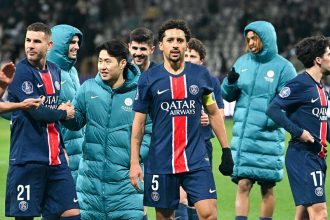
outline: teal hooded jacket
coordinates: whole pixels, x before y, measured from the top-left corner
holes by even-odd
[[[234,162],[233,176],[253,179],[261,181],[279,182],[283,177],[285,137],[284,129],[275,124],[265,113],[270,102],[286,83],[289,80],[295,77],[296,72],[292,64],[287,60],[278,54],[275,29],[269,22],[261,21],[256,21],[247,25],[244,30],[244,38],[248,30],[252,30],[258,35],[262,42],[262,50],[258,53],[249,52],[238,58],[234,65],[235,70],[240,75],[237,82],[230,85],[225,77],[222,87],[222,94],[224,99],[230,102],[236,101],[233,119],[232,141],[231,145]]]
[[[56,64],[60,67],[61,71],[61,80],[60,103],[64,103],[68,101],[68,100],[72,101],[80,87],[80,81],[79,83],[78,73],[74,65],[76,63],[76,59],[72,59],[68,58],[69,45],[71,41],[73,36],[78,36],[79,40],[78,44],[81,45],[82,40],[83,36],[81,32],[76,28],[69,25],[56,25],[51,29],[52,35],[53,46],[47,55],[47,59],[52,62]],[[84,135],[84,129],[77,131],[71,131],[61,126],[61,132],[64,142],[66,149],[70,159],[69,164],[74,181],[76,181],[79,163],[81,156],[81,152]]]
[[[120,87],[114,90],[107,84],[102,79],[98,72],[94,79],[87,80],[82,86],[73,102],[75,109],[75,118],[64,123],[68,128],[78,130],[86,125],[85,139],[83,147],[83,158],[80,163],[76,187],[81,211],[82,219],[88,220],[101,219],[143,219],[143,185],[140,186],[141,190],[137,192],[130,183],[129,175],[130,165],[130,139],[134,112],[132,108],[136,92],[138,79],[141,73],[135,65],[127,63],[124,73],[125,83]],[[148,154],[151,134],[151,121],[149,119],[145,129],[145,134],[141,145],[140,156],[142,162]]]

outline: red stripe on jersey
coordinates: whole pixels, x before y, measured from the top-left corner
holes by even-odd
[[[59,133],[55,127],[55,124],[53,123],[48,123],[47,126],[48,141],[49,151],[49,155],[50,165],[56,165],[61,164],[59,157],[60,149],[59,151],[60,140]]]
[[[180,173],[189,171],[187,162],[186,158],[185,149],[187,146],[187,116],[173,116],[172,123],[172,159],[173,173]],[[172,100],[182,100],[187,98],[186,81],[186,76],[184,75],[179,77],[170,77],[171,86]]]
[[[189,171],[187,162],[186,158],[185,149],[187,145],[187,117],[185,116],[175,116],[177,117],[173,117],[172,121],[173,129],[173,137],[172,141],[173,149],[172,161],[173,169],[173,173],[180,173]]]
[[[40,73],[40,75],[44,84],[46,91],[47,95],[51,95],[56,93],[55,92],[54,86],[52,80],[51,74],[48,72],[44,73]]]
[[[177,77],[170,77],[171,85],[172,99],[183,99],[187,97],[186,82],[186,77],[184,74],[183,76]]]
[[[320,126],[320,138],[322,146],[322,149],[320,153],[319,154],[323,159],[325,156],[326,137],[327,135],[327,121],[323,121],[322,119]],[[327,99],[324,91],[321,87],[317,86],[318,91],[320,99],[320,101],[322,108],[326,108],[327,106]]]

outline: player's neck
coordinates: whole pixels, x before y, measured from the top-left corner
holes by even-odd
[[[114,80],[111,80],[107,81],[108,85],[113,89],[117,89],[118,88],[124,84],[125,80],[123,76],[123,74],[121,74],[118,79]]]
[[[165,69],[170,73],[176,75],[180,74],[184,69],[185,65],[184,61],[182,60],[181,60],[177,62],[167,61],[165,59],[164,65]]]
[[[318,67],[314,66],[310,68],[305,69],[307,70],[305,71],[317,82],[321,82],[322,74]]]
[[[38,61],[36,61],[28,60],[29,63],[34,67],[40,70],[45,70],[46,68],[46,59],[42,59]]]
[[[141,73],[146,72],[144,71],[148,70],[149,67],[151,62],[150,61],[149,59],[145,64],[139,67]]]

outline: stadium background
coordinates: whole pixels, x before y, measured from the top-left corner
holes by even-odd
[[[243,53],[244,43],[242,36],[242,31],[245,25],[254,20],[266,20],[273,23],[277,32],[279,52],[293,63],[298,72],[302,69],[301,63],[296,59],[293,47],[295,43],[304,37],[319,34],[330,36],[330,0],[315,0],[311,1],[297,0],[275,0],[271,1],[255,0],[251,1],[245,0],[165,0],[63,0],[0,0],[0,64],[10,60],[16,62],[24,56],[24,46],[25,28],[30,24],[37,21],[45,22],[51,26],[63,23],[75,26],[81,30],[84,34],[83,44],[80,50],[76,67],[80,73],[81,81],[94,76],[97,70],[95,52],[96,45],[108,39],[116,38],[128,41],[129,32],[136,27],[143,26],[150,28],[157,38],[157,30],[160,24],[169,18],[181,18],[186,20],[191,28],[193,35],[203,41],[207,48],[207,66],[211,73],[222,79],[237,57]],[[219,160],[215,159],[214,168],[219,200],[218,205],[219,219],[234,219],[235,185],[231,183],[229,179],[221,176],[217,170]],[[0,220],[10,218],[4,218],[4,198],[9,148],[9,123],[1,118],[0,123]],[[276,188],[276,206],[274,219],[285,220],[293,219],[294,213],[294,206],[286,174]],[[252,189],[250,219],[257,219],[260,201],[259,187]],[[232,120],[227,118],[226,123],[229,138],[231,135]],[[161,59],[161,54],[157,49],[153,59],[158,63]],[[330,182],[327,178],[326,185],[327,198],[330,194]],[[149,210],[150,220],[154,219],[153,211]],[[220,158],[218,150],[215,153],[215,158]],[[220,149],[216,145],[214,149]]]

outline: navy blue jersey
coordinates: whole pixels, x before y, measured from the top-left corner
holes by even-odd
[[[216,102],[217,102],[218,108],[224,108],[223,98],[222,97],[221,92],[221,88],[219,80],[216,77],[212,76],[211,75],[212,81],[212,82],[214,90],[214,94]],[[202,130],[203,136],[205,140],[208,140],[214,137],[212,130],[211,124],[207,126],[202,126]]]
[[[275,98],[274,102],[278,103],[286,112],[287,116],[289,120],[300,128],[309,131],[314,138],[317,142],[326,144],[327,132],[327,117],[328,95],[322,85],[313,80],[313,78],[305,72],[293,79],[287,83],[287,84]],[[293,136],[291,143],[300,142],[298,138]],[[310,149],[311,151],[318,152],[322,155],[321,149]],[[317,144],[313,145],[311,143],[310,147],[315,147],[319,148],[323,146]]]
[[[57,110],[60,91],[60,69],[54,64],[50,62],[46,63],[47,69],[41,71],[33,66],[25,59],[16,65],[16,72],[12,83],[8,88],[8,99],[12,102],[20,102],[28,98],[37,98],[41,96],[45,96],[45,101],[37,110],[21,110],[13,112],[11,119],[12,122],[11,129],[10,160],[10,164],[23,164],[27,162],[32,162],[53,165],[61,164],[65,160],[61,144],[58,121],[66,118],[66,112],[62,110]]]
[[[179,173],[192,171],[204,166],[209,166],[209,162],[205,160],[206,153],[205,142],[202,136],[200,126],[200,120],[203,101],[203,96],[209,94],[213,91],[211,78],[206,68],[201,66],[189,63],[185,63],[185,67],[183,72],[177,75],[170,74],[164,67],[164,65],[158,65],[150,69],[141,75],[138,85],[138,89],[134,104],[134,110],[138,112],[149,113],[153,123],[153,129],[148,158],[145,162],[146,172],[162,174]]]

